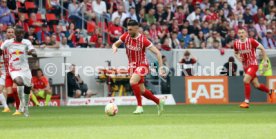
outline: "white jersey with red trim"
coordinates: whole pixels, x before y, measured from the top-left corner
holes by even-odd
[[[129,62],[129,66],[133,66],[138,67],[144,65],[148,65],[148,62],[146,58],[146,53],[145,55],[146,48],[153,46],[151,42],[144,36],[141,34],[139,34],[136,38],[132,38],[128,32],[126,32],[121,36],[119,40],[124,43],[126,47],[126,51]]]
[[[255,39],[249,38],[248,38],[243,42],[240,40],[236,40],[234,43],[234,50],[239,53],[241,58],[243,59],[242,63],[244,68],[247,68],[252,65],[258,65],[256,53],[256,49],[259,45],[259,41],[258,43]]]
[[[24,39],[20,42],[15,42],[15,40],[14,39],[10,39],[5,41],[4,42],[1,46],[1,49],[6,51],[8,55],[8,68],[10,73],[16,71],[23,71],[30,70],[28,62],[28,52],[35,48],[33,47],[32,43],[29,40],[25,39]]]

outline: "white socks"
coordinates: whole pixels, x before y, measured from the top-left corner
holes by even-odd
[[[22,113],[25,105],[23,104],[25,104],[24,97],[24,86],[17,86],[18,95],[20,100],[20,105],[19,109]]]
[[[0,95],[0,100],[1,104],[5,107],[3,108],[8,108],[8,107],[5,96],[4,97],[3,91]]]

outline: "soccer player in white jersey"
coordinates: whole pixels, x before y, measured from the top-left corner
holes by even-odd
[[[20,100],[20,108],[23,113],[24,111],[24,114],[27,118],[29,115],[28,105],[29,101],[29,96],[31,89],[32,84],[31,81],[32,77],[28,62],[28,55],[32,55],[33,57],[37,57],[37,55],[34,48],[32,44],[29,40],[25,39],[23,39],[24,35],[24,31],[22,27],[18,26],[16,26],[15,31],[15,38],[13,39],[6,40],[1,46],[1,50],[4,50],[6,47],[9,54],[9,70],[12,80],[16,83],[19,96]]]
[[[234,46],[235,56],[243,65],[244,70],[245,74],[244,79],[244,83],[245,91],[244,89],[245,97],[245,101],[239,106],[242,108],[249,108],[249,103],[251,91],[250,83],[251,83],[255,86],[254,87],[268,94],[270,98],[270,100],[273,100],[275,94],[272,92],[275,90],[269,90],[264,84],[260,84],[256,75],[256,74],[258,70],[258,64],[256,56],[256,49],[262,50],[261,51],[262,55],[265,62],[264,65],[267,65],[266,61],[268,59],[264,48],[263,45],[254,39],[250,38],[247,38],[247,36],[246,29],[242,28],[241,27],[238,31],[239,40],[234,41]]]

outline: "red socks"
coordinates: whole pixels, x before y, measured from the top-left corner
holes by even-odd
[[[245,91],[245,99],[249,101],[250,97],[251,89],[251,87],[249,83],[244,83]]]
[[[251,90],[250,85],[249,83],[244,83],[245,89],[245,100],[248,100],[249,102]],[[264,92],[269,93],[269,89],[263,84],[259,84],[261,85],[256,89],[258,89]]]
[[[142,103],[141,90],[139,86],[139,84],[133,84],[135,85],[131,85],[132,89],[137,100],[137,104],[138,106],[142,106]],[[159,99],[152,94],[151,91],[150,91],[146,89],[144,93],[143,94],[144,97],[155,102],[157,104],[159,104]]]
[[[150,91],[146,89],[143,95],[144,97],[155,102],[157,104],[159,104],[159,99],[152,94],[151,91]]]
[[[259,88],[258,89],[264,92],[269,93],[270,90],[263,84],[260,84]]]
[[[16,106],[16,110],[19,110],[20,102],[19,95],[18,97],[17,89],[16,88],[12,88],[12,92],[14,97]]]
[[[142,106],[142,102],[141,91],[139,85],[140,84],[135,84],[131,85],[133,92],[137,100],[137,106]]]

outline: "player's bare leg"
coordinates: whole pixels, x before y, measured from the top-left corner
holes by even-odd
[[[139,85],[143,96],[148,99],[154,101],[157,105],[158,111],[158,115],[162,115],[161,114],[164,110],[164,101],[160,99],[159,99],[153,95],[151,91],[145,88],[145,85],[142,83]]]
[[[4,91],[4,86],[2,85],[0,85],[0,101],[3,106],[4,106],[4,110],[1,112],[10,112],[10,110],[7,104],[6,97],[4,94],[3,89]]]
[[[20,105],[20,101],[18,93],[16,84],[14,82],[12,87],[10,87],[6,88],[6,89],[8,93],[12,93],[15,99],[16,109],[16,111],[11,115],[15,116],[22,115],[22,114],[19,109]]]
[[[251,83],[252,77],[250,75],[246,74],[245,75],[243,80],[244,84],[245,98],[244,102],[240,104],[240,107],[243,108],[249,108],[249,104],[251,92],[250,81]]]
[[[20,101],[20,105],[19,110],[20,112],[24,112],[24,103],[25,105],[24,100],[24,88],[23,81],[18,79],[17,82],[15,79],[14,83],[16,83],[17,87],[18,96]]]
[[[29,115],[29,111],[28,107],[29,101],[29,97],[31,89],[31,87],[29,86],[24,85],[24,83],[22,77],[18,76],[20,77],[16,77],[14,81],[17,85],[17,87],[18,91],[21,104],[20,107],[22,111],[22,108],[24,108],[24,114],[27,118]]]
[[[132,88],[132,89],[137,101],[137,107],[135,111],[132,113],[137,114],[141,114],[143,113],[142,100],[141,93],[141,89],[139,85],[139,82],[141,79],[140,75],[134,73],[131,77],[130,80],[130,84]]]
[[[257,77],[255,77],[252,82],[252,83],[254,86],[256,88],[268,94],[270,99],[271,104],[272,103],[275,97],[275,94],[273,92],[275,91],[271,89],[270,91],[264,84],[260,84]]]

